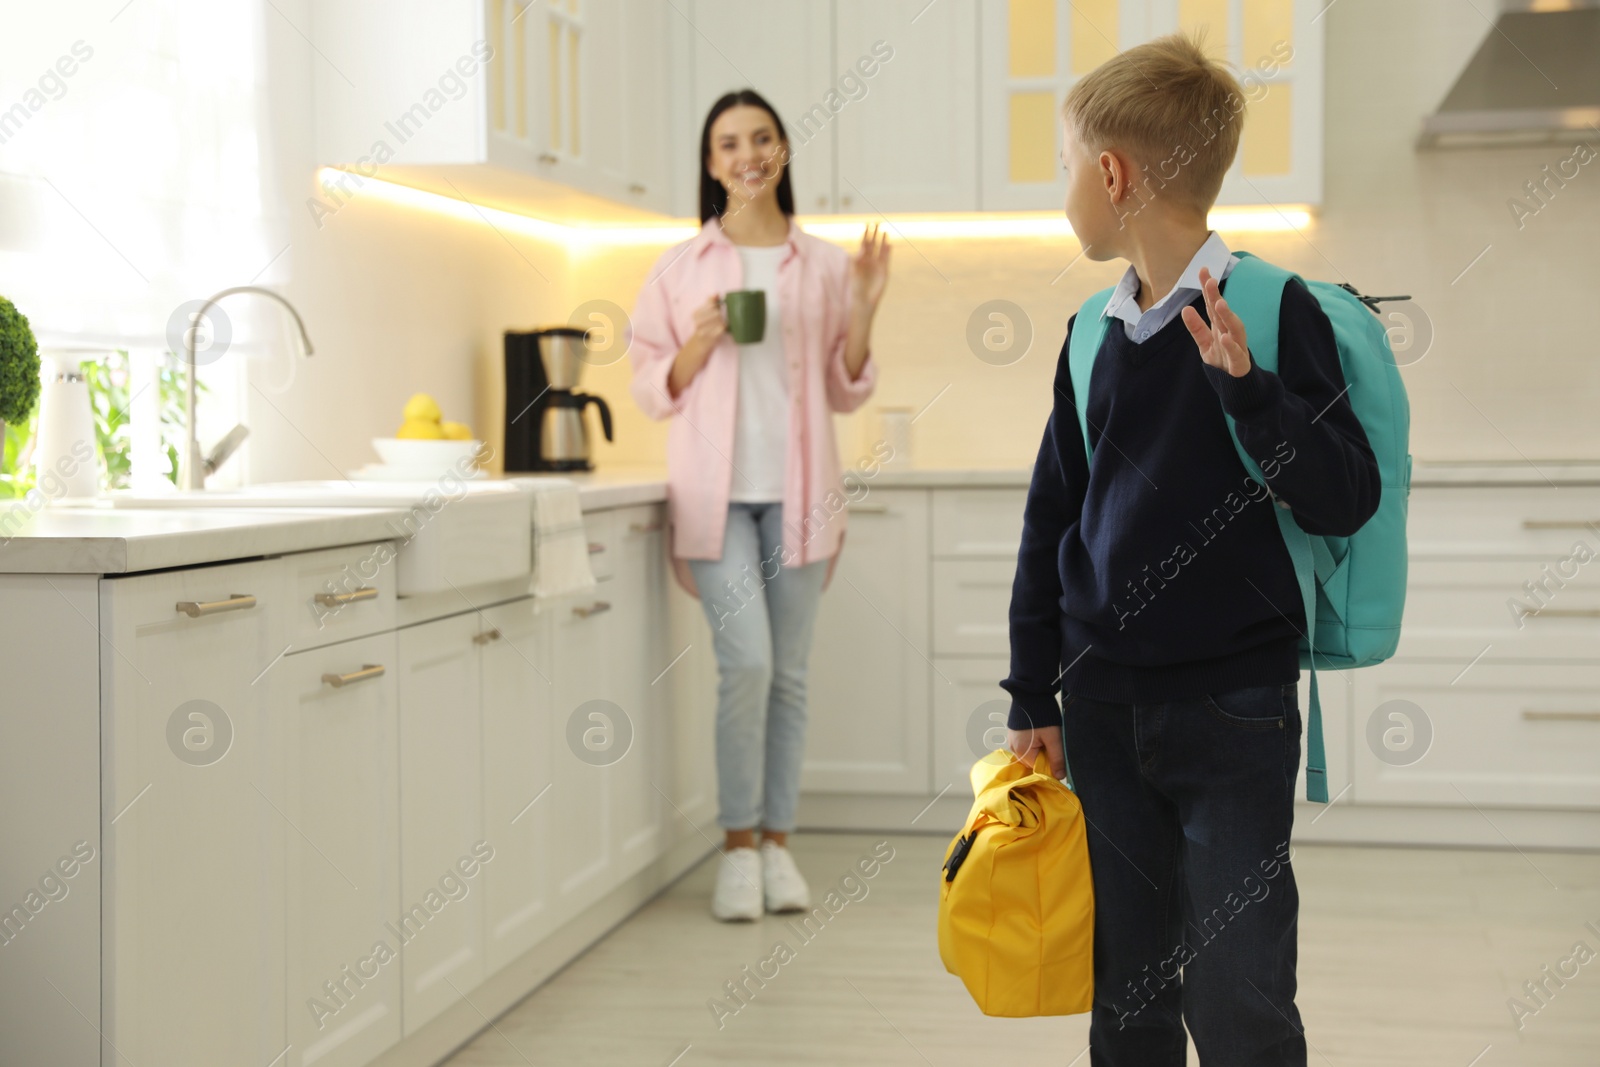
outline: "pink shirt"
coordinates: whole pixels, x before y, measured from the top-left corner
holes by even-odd
[[[674,401],[666,384],[677,352],[694,331],[693,313],[713,295],[742,288],[743,267],[738,252],[715,217],[704,224],[698,236],[666,250],[649,273],[637,299],[631,322],[632,394],[643,412],[656,421],[676,415],[668,431],[667,453],[670,548],[677,580],[698,596],[685,559],[721,559],[733,474],[731,463],[737,409],[739,354],[737,343],[724,334],[702,368]],[[877,370],[870,354],[853,380],[845,363],[850,260],[845,250],[803,232],[791,219],[786,252],[778,266],[778,290],[792,404],[783,496],[784,564],[798,566],[829,557],[829,581],[844,537],[846,516],[841,467],[831,415],[857,409],[872,393]]]

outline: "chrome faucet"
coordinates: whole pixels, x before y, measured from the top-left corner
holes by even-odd
[[[203,490],[205,478],[224,462],[249,432],[243,424],[236,425],[223,439],[210,457],[201,457],[196,430],[197,368],[195,348],[195,327],[191,326],[184,334],[185,359],[187,364],[185,418],[185,447],[180,456],[179,487],[184,490]],[[192,322],[199,323],[211,308],[223,298],[238,293],[254,293],[272,298],[289,311],[298,328],[300,349],[302,357],[310,357],[314,351],[303,322],[298,312],[280,293],[262,287],[247,285],[224,289],[210,297],[193,317]]]

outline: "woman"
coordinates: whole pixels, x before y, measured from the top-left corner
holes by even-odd
[[[633,396],[649,418],[676,417],[669,429],[667,458],[673,568],[680,585],[700,598],[712,629],[719,674],[716,738],[719,822],[726,834],[711,913],[726,922],[809,908],[809,890],[785,845],[795,821],[806,721],[805,682],[817,601],[831,574],[844,536],[841,468],[831,415],[856,409],[871,395],[877,373],[869,352],[870,330],[888,278],[888,238],[869,226],[854,257],[795,226],[787,136],[775,111],[758,93],[746,90],[724,96],[710,110],[701,133],[700,234],[666,251],[652,268],[637,301],[632,323]],[[729,336],[719,297],[743,288],[765,291],[766,325],[761,341],[739,345]]]

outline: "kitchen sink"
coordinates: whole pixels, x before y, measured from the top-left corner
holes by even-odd
[[[94,506],[124,509],[302,508],[379,508],[397,511],[389,526],[399,549],[396,555],[397,594],[404,596],[446,592],[478,584],[516,579],[531,575],[532,545],[532,499],[526,490],[508,482],[451,478],[446,481],[413,482],[309,481],[260,484],[233,489],[153,494],[122,491],[106,493]]]

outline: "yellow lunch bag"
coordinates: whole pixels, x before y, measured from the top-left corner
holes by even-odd
[[[1008,750],[995,750],[976,762],[970,770],[975,799],[965,825],[948,848],[940,890],[938,941],[941,959],[949,972],[960,977],[984,1015],[1018,1017],[1079,1014],[1092,1007],[1094,901],[1084,819],[1078,796],[1050,773],[1048,759],[1041,750],[1031,771]]]

